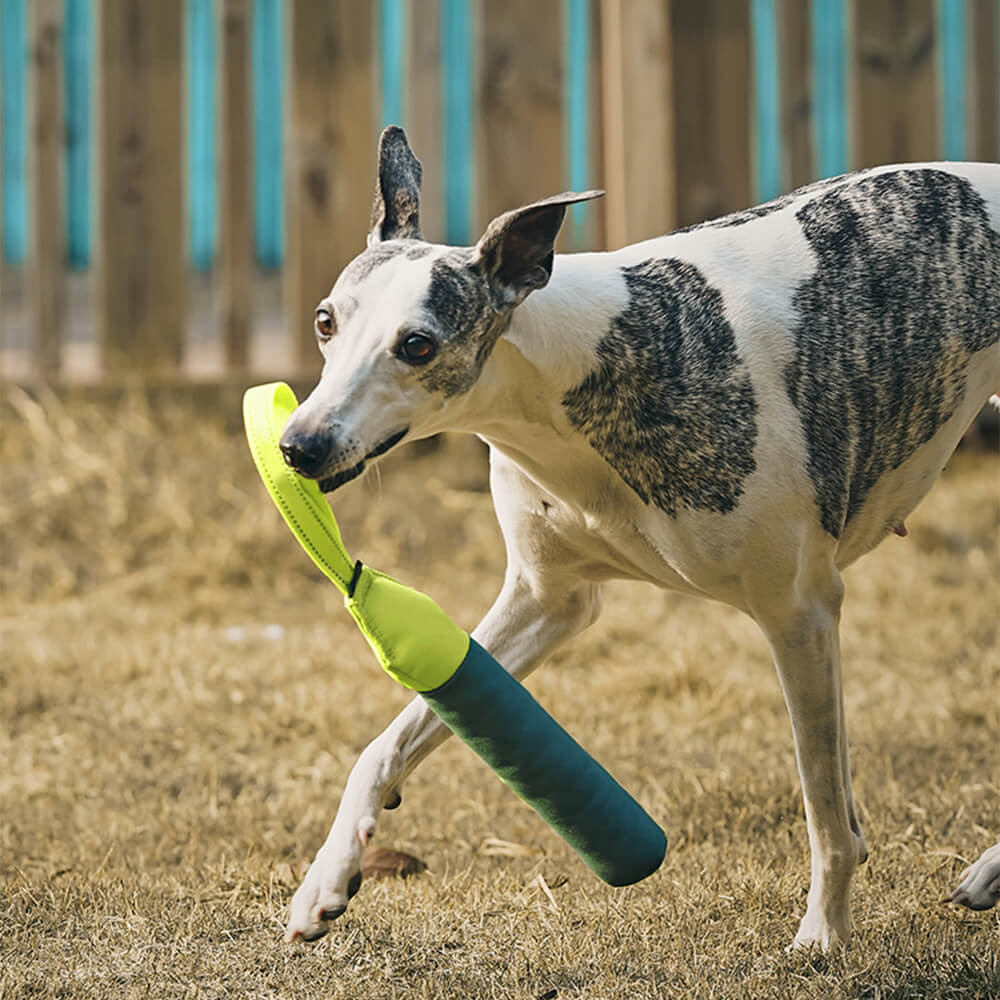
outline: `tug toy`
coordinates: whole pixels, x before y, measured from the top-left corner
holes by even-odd
[[[385,671],[404,686],[419,693],[436,714],[561,835],[597,875],[612,886],[630,885],[652,874],[662,864],[667,844],[663,831],[609,773],[588,754],[489,653],[460,628],[428,596],[349,558],[333,513],[316,483],[288,468],[278,447],[282,430],[298,401],[288,385],[278,382],[250,388],[244,396],[244,423],[254,462],[270,494],[296,538],[323,573],[344,594],[345,603]]]

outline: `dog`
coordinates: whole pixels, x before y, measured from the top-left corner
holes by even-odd
[[[754,617],[770,645],[790,716],[808,826],[812,884],[793,945],[829,949],[850,936],[850,878],[868,852],[852,794],[838,646],[842,570],[894,531],[925,496],[977,412],[1000,381],[1000,165],[933,163],[881,167],[818,182],[767,204],[612,252],[554,255],[554,243],[568,206],[598,197],[600,190],[555,195],[496,217],[473,248],[436,245],[422,239],[419,220],[420,165],[400,128],[388,127],[380,138],[375,201],[367,248],[346,267],[316,311],[315,330],[324,361],[320,382],[292,415],[280,441],[286,461],[329,493],[402,443],[446,431],[474,432],[489,444],[491,489],[509,560],[499,596],[472,635],[518,678],[524,678],[560,645],[597,619],[603,581],[627,578],[722,601]],[[286,937],[315,940],[344,909],[360,884],[360,859],[381,810],[399,806],[401,783],[449,733],[418,696],[363,752],[348,779],[332,829],[292,901]]]
[[[962,872],[960,885],[942,902],[951,902],[960,904],[972,910],[983,910],[990,909],[1000,901],[1000,842],[984,851],[980,858]]]

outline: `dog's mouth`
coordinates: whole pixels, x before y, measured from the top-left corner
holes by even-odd
[[[318,486],[324,494],[332,492],[346,483],[358,477],[365,471],[367,462],[384,454],[401,441],[408,432],[409,426],[389,436],[373,448],[362,460],[352,467],[340,471],[331,476],[318,480]]]

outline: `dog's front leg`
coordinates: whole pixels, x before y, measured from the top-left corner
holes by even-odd
[[[415,766],[451,734],[418,696],[403,710],[387,729],[366,748],[351,772],[332,829],[292,900],[286,940],[320,938],[328,929],[327,922],[341,915],[361,884],[360,863],[363,851],[375,832],[376,818],[382,808],[399,805],[399,787]],[[595,585],[561,583],[540,588],[537,581],[516,570],[509,573],[499,597],[472,636],[516,677],[524,677],[543,661],[554,648],[594,620],[598,606],[598,593]]]
[[[797,582],[797,594],[777,611],[772,607],[769,619],[761,621],[771,645],[790,718],[803,793],[811,857],[811,880],[806,909],[792,946],[797,947],[817,945],[824,950],[847,942],[850,934],[850,880],[856,868],[867,856],[867,848],[857,820],[851,784],[841,683],[838,627],[842,588],[836,569],[824,567],[811,582],[803,572]]]

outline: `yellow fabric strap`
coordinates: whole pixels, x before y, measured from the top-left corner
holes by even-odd
[[[286,464],[279,448],[281,432],[298,403],[289,385],[277,382],[251,388],[245,393],[243,407],[245,428],[254,462],[268,491],[293,534],[317,566],[345,596],[345,604],[385,670],[404,686],[419,691],[428,691],[440,686],[459,668],[469,648],[469,637],[426,595],[365,566],[356,571],[344,545],[335,516],[315,481],[300,476]]]

